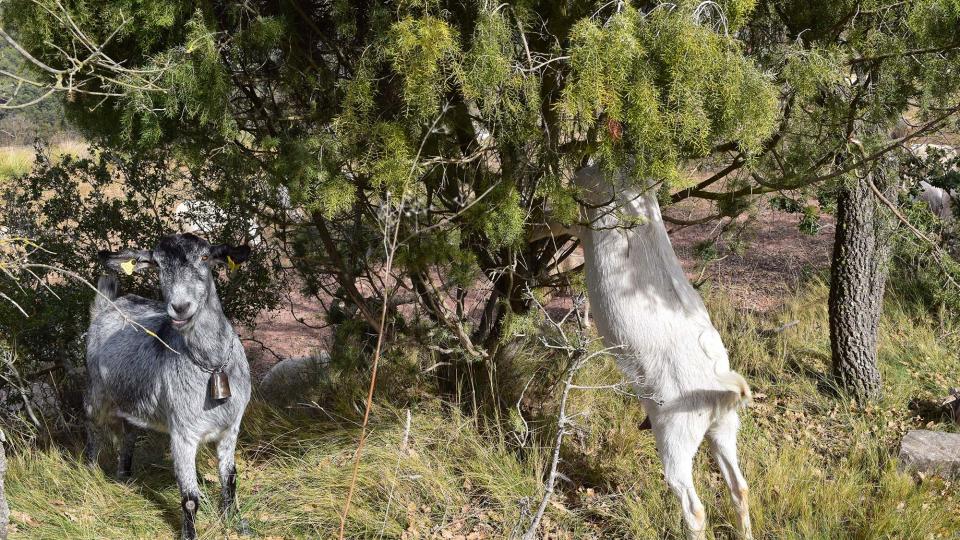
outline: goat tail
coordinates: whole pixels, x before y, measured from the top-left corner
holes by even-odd
[[[91,306],[90,316],[92,320],[105,310],[110,307],[111,303],[118,297],[119,287],[119,283],[116,274],[104,274],[99,277],[97,285],[97,293]]]
[[[725,399],[723,404],[729,409],[749,405],[752,400],[752,392],[746,380],[737,372],[731,370],[724,373],[717,374],[717,379],[724,391]]]

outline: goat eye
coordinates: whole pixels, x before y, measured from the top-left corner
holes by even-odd
[[[202,262],[203,261],[207,261],[209,258],[209,256],[205,255],[201,257]]]

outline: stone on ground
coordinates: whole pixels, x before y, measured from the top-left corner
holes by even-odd
[[[327,368],[330,361],[329,353],[322,351],[318,354],[309,356],[291,358],[283,360],[272,367],[263,378],[259,386],[259,392],[267,402],[276,405],[289,405],[297,402],[307,397],[309,392],[326,377]]]
[[[947,433],[924,430],[911,430],[902,439],[899,459],[901,470],[910,470],[932,475],[937,475],[949,478],[960,478],[960,434]]]

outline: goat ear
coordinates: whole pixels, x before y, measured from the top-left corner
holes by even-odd
[[[146,250],[142,250],[126,249],[119,252],[112,252],[104,250],[99,252],[98,255],[100,262],[109,269],[115,272],[122,272],[129,275],[135,272],[139,272],[156,266],[153,258],[152,251]]]
[[[223,264],[228,264],[231,268],[244,262],[248,259],[251,253],[251,249],[247,245],[237,246],[232,246],[225,244],[219,244],[211,247],[210,252],[211,259],[215,262]]]

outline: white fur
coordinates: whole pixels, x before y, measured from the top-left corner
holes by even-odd
[[[180,223],[181,232],[197,234],[204,237],[209,237],[224,227],[226,222],[226,212],[216,204],[208,201],[198,200],[187,200],[178,204],[173,211],[174,219]],[[253,218],[249,218],[246,223],[248,236],[247,241],[248,245],[256,246],[262,242],[261,225]]]
[[[925,181],[921,181],[918,199],[926,203],[933,214],[945,222],[953,221],[953,199],[957,196],[957,192],[949,192],[941,188],[932,185]],[[942,155],[942,161],[954,159],[957,155],[957,151],[953,146],[927,143],[910,144],[910,151],[917,159],[926,160],[930,158],[931,150],[935,150]]]
[[[932,185],[924,180],[919,183],[920,189],[918,199],[927,204],[931,212],[940,219],[945,222],[952,221],[953,217],[952,202],[952,195],[943,189]]]
[[[750,400],[750,391],[744,378],[730,370],[727,352],[700,297],[687,279],[670,243],[654,192],[641,194],[618,178],[606,179],[595,165],[579,170],[574,181],[584,190],[584,200],[595,207],[584,210],[592,226],[576,230],[583,244],[587,284],[596,326],[608,347],[621,346],[618,363],[627,377],[643,381],[637,386],[649,416],[668,484],[680,500],[689,538],[704,538],[705,512],[692,483],[692,460],[705,435],[710,442],[713,455],[730,489],[739,514],[743,536],[751,538],[746,483],[737,463],[736,438],[739,423],[736,406]],[[643,224],[625,229],[617,213],[643,218]]]

